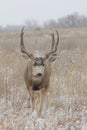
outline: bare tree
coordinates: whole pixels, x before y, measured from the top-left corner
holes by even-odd
[[[28,62],[24,75],[24,77],[27,89],[29,93],[30,98],[32,103],[32,108],[34,111],[35,102],[35,98],[34,93],[35,91],[39,91],[39,98],[40,102],[38,112],[39,116],[41,115],[43,100],[47,90],[48,90],[49,86],[51,71],[51,65],[50,63],[54,61],[55,61],[56,57],[57,48],[59,41],[59,35],[57,31],[56,30],[57,37],[57,41],[55,42],[54,32],[52,35],[51,33],[52,39],[52,44],[51,51],[44,56],[45,57],[39,57],[41,56],[37,57],[32,55],[34,54],[30,54],[29,51],[26,50],[24,44],[23,38],[24,32],[23,33],[24,28],[22,28],[20,36],[21,40],[20,43],[21,51],[23,55],[23,56],[27,58]]]
[[[27,28],[30,29],[36,29],[40,27],[37,21],[35,20],[27,20],[25,23]]]

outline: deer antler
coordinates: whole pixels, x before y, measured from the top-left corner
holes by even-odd
[[[28,54],[30,53],[25,49],[23,37],[24,33],[24,27],[23,27],[20,34],[21,41],[20,42],[21,52],[25,54],[30,58],[33,59],[33,55],[32,54]]]
[[[49,59],[49,56],[55,53],[56,53],[59,41],[59,34],[57,30],[56,32],[57,36],[57,40],[55,44],[54,32],[53,34],[51,34],[52,38],[52,42],[51,53],[50,51],[47,55],[46,53],[45,61],[48,57]],[[54,46],[55,46],[55,47],[54,48]]]

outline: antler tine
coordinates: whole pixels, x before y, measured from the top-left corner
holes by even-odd
[[[57,42],[55,43],[54,32],[52,35],[51,33],[53,41],[52,42],[53,45],[52,46],[51,52],[50,52],[47,54],[46,55],[45,60],[52,54],[56,52],[57,50],[58,45],[59,41],[59,35],[58,31],[56,31],[57,37]],[[55,48],[54,48],[54,44],[55,44]],[[54,49],[53,51],[53,47]]]
[[[20,34],[21,40],[20,44],[21,48],[21,51],[24,52],[25,50],[24,42],[23,39],[24,31],[24,27],[23,27]]]
[[[28,54],[30,53],[25,49],[23,37],[24,33],[24,28],[26,27],[23,27],[20,34],[21,41],[20,42],[21,52],[25,54],[30,58],[33,59],[33,55],[32,54]]]
[[[55,43],[54,33],[52,33],[50,34],[52,38],[52,42],[51,51],[53,50]]]
[[[55,47],[55,51],[56,53],[57,49],[59,42],[59,34],[57,30],[56,31],[57,37],[57,41]]]

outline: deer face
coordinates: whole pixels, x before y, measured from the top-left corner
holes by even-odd
[[[32,62],[32,74],[34,78],[42,78],[44,76],[45,68],[46,67],[44,59],[41,57],[36,57]]]

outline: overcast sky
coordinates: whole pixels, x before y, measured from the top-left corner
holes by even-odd
[[[83,14],[87,16],[87,0],[0,0],[0,25],[1,25],[5,26],[9,24],[9,25],[14,24],[24,24],[26,20],[30,20],[33,19],[37,20],[40,24],[50,19],[54,19],[56,20],[61,17],[66,15],[69,14],[76,12],[77,12],[82,15]]]

